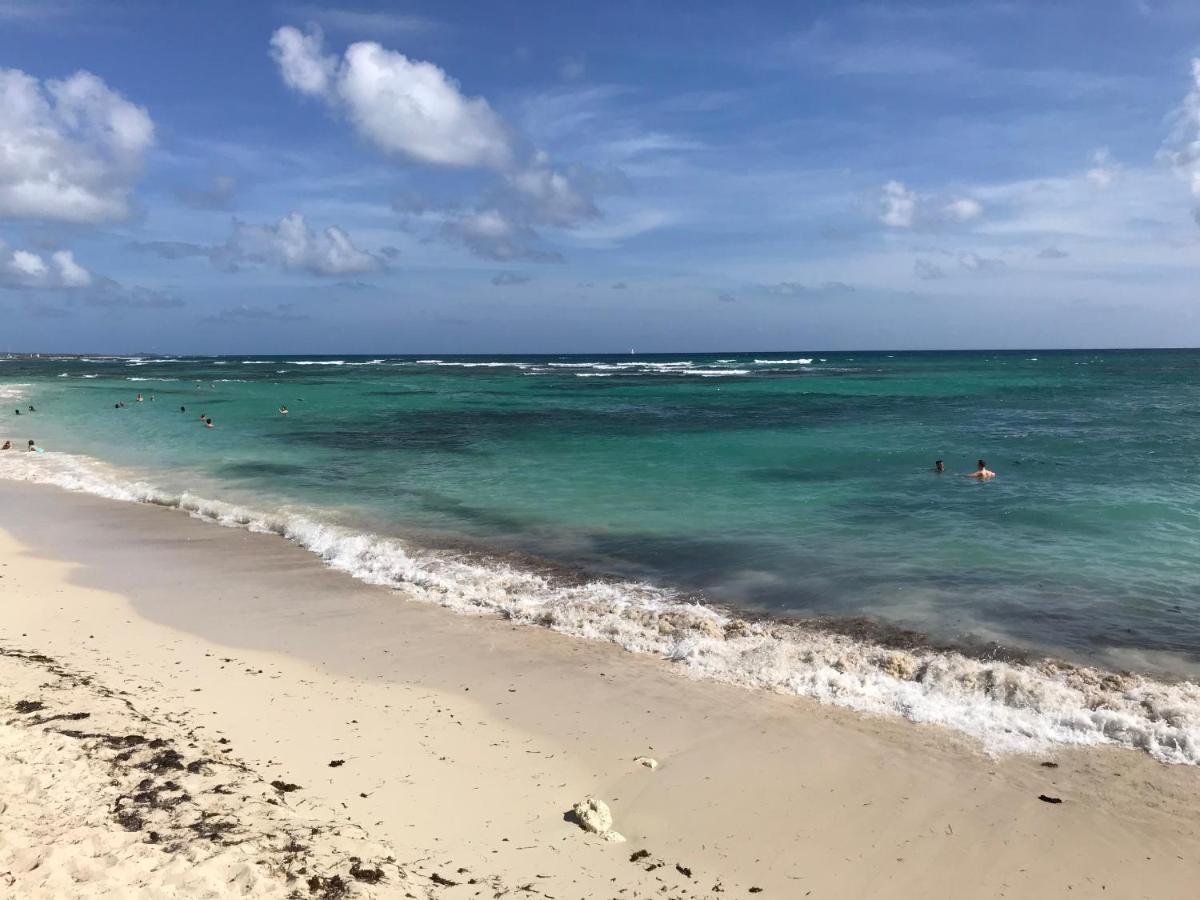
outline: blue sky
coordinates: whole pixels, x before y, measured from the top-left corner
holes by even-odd
[[[385,3],[88,3],[71,0],[0,0],[0,351],[431,353],[1200,345],[1200,5],[1170,0],[1040,3],[976,0],[948,3]]]

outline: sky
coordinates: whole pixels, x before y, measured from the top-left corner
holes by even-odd
[[[1200,4],[1178,0],[722,3],[666,0],[354,3],[0,0],[0,352],[223,353],[476,353],[1200,346]]]

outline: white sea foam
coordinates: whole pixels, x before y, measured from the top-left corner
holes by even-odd
[[[521,369],[525,369],[529,368],[531,364],[525,363],[500,361],[474,362],[448,361],[432,360],[419,360],[414,364],[450,367],[473,368],[488,368],[511,367]]]
[[[681,370],[680,374],[690,375],[704,377],[715,377],[738,376],[750,374],[750,371],[745,369],[689,369],[685,370]]]
[[[10,383],[6,384],[0,384],[0,400],[22,399],[26,393],[24,389],[30,387],[30,383]]]
[[[343,360],[289,360],[287,364],[294,365],[306,366],[315,365],[323,365],[340,366],[348,364]]]
[[[753,363],[761,365],[810,365],[815,361],[811,358],[799,358],[795,359],[781,359],[777,360],[763,359],[755,359]]]
[[[138,382],[152,381],[157,382],[178,382],[180,379],[172,377],[141,377],[129,376],[124,380]]]
[[[613,377],[613,373],[595,372],[590,373],[575,373],[576,377],[585,378],[596,377],[594,378],[605,377]]]
[[[644,583],[608,581],[570,582],[497,561],[412,546],[408,543],[323,522],[316,512],[281,509],[273,514],[188,494],[174,495],[91,458],[50,452],[0,454],[0,477],[49,484],[121,500],[173,507],[210,522],[280,535],[320,556],[328,565],[367,582],[395,587],[412,599],[436,603],[462,613],[493,615],[581,638],[613,642],[629,651],[665,657],[690,677],[800,695],[874,715],[894,715],[954,729],[975,737],[992,753],[1044,751],[1054,745],[1116,745],[1139,749],[1166,763],[1200,764],[1200,686],[1190,682],[1173,684],[1047,660],[1035,665],[980,660],[954,652],[896,649],[803,625],[745,620]]]

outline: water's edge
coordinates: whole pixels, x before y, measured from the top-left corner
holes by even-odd
[[[869,714],[901,716],[914,722],[937,724],[973,736],[990,753],[1045,751],[1055,745],[1116,745],[1139,749],[1166,763],[1200,764],[1200,686],[1190,682],[1170,683],[1056,661],[976,658],[955,650],[907,645],[840,622],[787,621],[733,614],[652,585],[629,581],[567,579],[478,554],[432,549],[322,521],[318,511],[272,513],[187,493],[171,494],[93,458],[73,454],[9,452],[0,457],[0,478],[50,485],[122,501],[148,503],[180,510],[208,522],[278,535],[319,556],[329,566],[367,582],[402,590],[405,596],[468,614],[498,615],[517,623],[542,627],[575,637],[612,642],[630,652],[653,654],[672,662],[690,677],[799,695]]]

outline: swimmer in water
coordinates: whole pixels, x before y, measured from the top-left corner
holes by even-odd
[[[6,440],[0,448],[0,450],[11,450],[11,440]]]
[[[181,406],[180,408],[180,412],[183,413],[187,412],[186,411],[186,407],[185,406]]]
[[[943,460],[938,459],[940,460],[936,460],[932,471],[938,474],[945,474],[945,468]]]
[[[211,418],[205,418],[205,426],[208,428],[213,428],[214,426],[213,422]]]
[[[33,452],[37,450],[34,440],[30,439],[28,441],[27,452]]]
[[[143,395],[139,392],[136,396],[136,402],[143,402]]]
[[[279,406],[279,413],[282,415],[288,415],[288,410],[287,406]]]
[[[979,459],[977,463],[977,470],[965,476],[982,480],[989,480],[995,477],[996,473],[988,469],[985,460]]]

